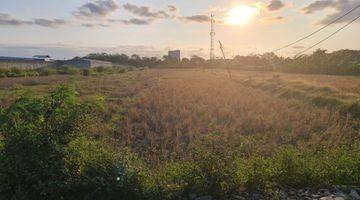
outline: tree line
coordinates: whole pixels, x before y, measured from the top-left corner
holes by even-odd
[[[153,57],[142,57],[135,54],[131,56],[122,54],[93,53],[86,56],[85,58],[112,62],[116,64],[127,65],[131,65],[137,67],[151,67],[149,68],[161,67],[227,67],[251,70],[257,70],[278,71],[292,73],[324,74],[339,75],[360,75],[360,50],[340,50],[328,53],[327,50],[319,49],[309,55],[304,55],[297,57],[285,57],[279,56],[274,53],[252,54],[244,56],[238,55],[230,59],[218,59],[210,61],[195,55],[188,58],[184,58],[180,61],[172,59],[167,56],[163,56],[163,58]]]

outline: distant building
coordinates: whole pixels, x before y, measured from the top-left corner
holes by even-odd
[[[43,67],[48,65],[51,64],[51,60],[50,56],[45,58],[41,57],[26,58],[20,57],[8,57],[0,56],[0,68],[14,68],[33,69]]]
[[[181,61],[181,54],[180,50],[176,50],[172,51],[169,51],[168,54],[168,58],[172,60],[175,60],[179,62]]]
[[[47,55],[36,55],[32,57],[37,60],[41,60],[47,62],[51,61],[51,59],[52,61],[51,56]]]
[[[57,66],[67,66],[81,68],[88,68],[105,67],[111,67],[114,65],[110,62],[102,61],[90,59],[86,59],[78,58],[80,59],[75,59],[64,61],[58,61]]]
[[[87,68],[106,67],[110,67],[114,65],[110,62],[103,61],[88,59],[77,58],[70,60],[52,60],[50,56],[48,55],[36,55],[31,58],[13,57],[6,57],[0,56],[0,68],[13,68],[34,69],[49,66],[55,67],[66,66],[81,68]]]

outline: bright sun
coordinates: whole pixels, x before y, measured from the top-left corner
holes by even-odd
[[[245,6],[240,6],[232,9],[228,12],[228,16],[226,20],[226,23],[232,25],[242,25],[248,22],[252,17],[258,13],[258,9],[253,7]]]

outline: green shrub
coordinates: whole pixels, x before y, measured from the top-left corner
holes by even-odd
[[[296,187],[311,186],[314,184],[314,180],[312,180],[312,171],[310,167],[311,163],[311,158],[306,156],[305,154],[300,152],[293,147],[285,147],[280,149],[278,153],[272,158],[272,167],[274,167],[274,181],[284,187]]]
[[[221,152],[211,148],[207,149],[204,145],[200,150],[196,150],[194,157],[196,166],[198,170],[196,177],[196,185],[194,185],[194,189],[197,193],[204,194],[204,195],[208,194],[212,195],[216,197],[223,197],[227,195],[236,188],[234,176],[236,168],[235,168],[233,160],[232,152]]]
[[[60,74],[67,75],[74,75],[79,74],[80,70],[79,69],[68,66],[64,66],[57,68],[57,72]]]
[[[118,73],[125,73],[127,71],[124,69],[120,69],[119,68]]]
[[[146,196],[152,199],[186,199],[191,193],[195,193],[200,194],[201,182],[201,171],[195,163],[187,162],[170,162],[165,164],[152,175],[153,179],[144,180],[144,184],[145,192]]]
[[[27,96],[23,96],[7,108],[0,110],[0,167],[0,197],[6,199],[110,199],[140,199],[143,194],[142,189],[143,185],[140,181],[142,170],[142,165],[136,157],[125,151],[115,151],[105,147],[101,142],[88,138],[83,134],[89,131],[96,117],[97,110],[102,106],[95,102],[89,103],[83,103],[78,101],[76,93],[71,87],[61,86],[55,90],[48,96],[41,99]]]
[[[242,186],[252,191],[265,191],[266,189],[283,188],[323,187],[328,187],[336,185],[349,185],[358,186],[360,183],[360,146],[358,143],[352,146],[345,145],[331,149],[322,148],[318,148],[306,150],[300,150],[294,147],[290,146],[283,147],[274,154],[268,157],[254,156],[254,155],[247,159],[239,159],[234,160],[236,172],[234,177],[238,186]]]
[[[7,74],[10,70],[7,68],[0,68],[0,78],[5,77],[7,77]]]
[[[39,76],[39,73],[36,71],[30,70],[26,72],[26,76],[30,77]]]
[[[24,72],[25,71],[19,68],[11,68],[10,72],[16,74],[23,74]]]
[[[106,70],[106,68],[102,66],[98,67],[96,67],[95,70],[96,72],[101,73],[105,72]]]
[[[240,158],[235,160],[235,166],[236,172],[235,170],[234,178],[237,184],[238,185],[243,187],[251,191],[264,191],[266,188],[275,186],[271,180],[274,175],[274,169],[271,165],[270,160],[264,157],[260,156],[255,156],[249,159],[242,159]]]
[[[40,68],[36,69],[36,70],[39,74],[41,76],[47,76],[52,75],[57,73],[56,69],[55,68],[47,67],[44,67]]]
[[[343,104],[343,102],[342,101],[338,99],[333,97],[320,96],[316,96],[312,98],[311,101],[315,106],[326,107],[328,107],[334,109]]]
[[[11,68],[11,69],[7,71],[5,70],[3,70],[3,74],[6,74],[1,76],[3,76],[6,77],[4,76],[9,77],[22,77],[26,76],[26,71],[22,70],[24,69],[16,68]]]
[[[350,114],[353,118],[358,119],[360,119],[360,101],[356,101],[351,103],[345,104],[340,108],[340,112],[344,115],[346,114]]]
[[[356,142],[355,144],[351,145],[345,145],[338,148],[331,149],[326,151],[322,156],[322,157],[317,160],[319,168],[318,170],[323,180],[323,184],[330,185],[328,186],[335,185],[349,185],[360,186],[360,142]]]
[[[0,195],[6,199],[58,199],[63,196],[68,187],[67,183],[64,159],[65,154],[64,150],[72,139],[77,137],[87,130],[92,117],[90,114],[94,113],[91,105],[83,104],[79,103],[75,97],[75,91],[68,87],[63,86],[52,92],[50,96],[40,99],[25,96],[19,99],[12,105],[1,112],[0,123],[0,132],[3,133],[4,141],[4,146],[1,152],[2,156],[2,161],[0,164],[1,183],[0,188]]]
[[[65,157],[66,163],[66,168],[69,173],[70,184],[71,186],[68,199],[138,199],[141,195],[141,188],[139,182],[137,171],[128,166],[126,162],[122,160],[121,156],[106,148],[101,143],[82,137],[71,142],[67,148]]]
[[[91,74],[91,73],[90,69],[83,69],[82,71],[82,75],[85,76],[90,76]]]

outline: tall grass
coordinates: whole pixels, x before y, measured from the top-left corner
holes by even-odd
[[[65,151],[66,168],[70,174],[70,181],[74,188],[70,193],[78,197],[99,198],[119,197],[118,194],[130,194],[129,198],[146,199],[187,199],[191,196],[210,195],[219,198],[225,198],[244,190],[271,194],[279,188],[324,187],[339,185],[360,186],[360,168],[359,119],[350,116],[345,119],[338,106],[333,109],[309,103],[308,95],[314,94],[335,96],[342,101],[355,98],[358,94],[339,94],[337,89],[330,87],[308,85],[297,82],[290,84],[284,81],[279,88],[274,80],[263,79],[250,86],[240,82],[242,79],[229,80],[222,75],[218,76],[210,73],[196,70],[146,70],[112,75],[81,77],[76,79],[77,93],[82,101],[101,96],[105,102],[103,111],[97,115],[98,121],[92,121],[85,137],[77,137],[64,147]],[[284,90],[302,91],[294,94],[284,92]],[[358,112],[350,104],[347,111]],[[5,83],[0,81],[0,87]]]
[[[360,98],[359,94],[349,93],[340,92],[333,88],[327,87],[323,87],[309,84],[305,82],[295,81],[287,81],[283,80],[278,77],[274,77],[270,79],[266,79],[248,80],[243,82],[244,85],[250,87],[263,90],[269,92],[274,95],[278,97],[288,99],[301,101],[306,102],[318,107],[324,107],[334,111],[339,111],[346,116],[348,114],[354,118],[359,118],[360,116],[358,112],[360,108],[359,106]]]

